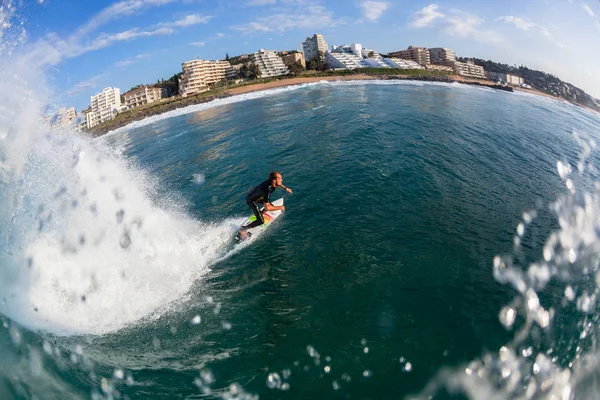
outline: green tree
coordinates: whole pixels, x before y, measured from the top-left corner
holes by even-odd
[[[229,61],[230,58],[227,52],[226,54],[226,56],[225,60],[228,61]]]
[[[373,52],[375,51],[369,51],[368,56],[368,58],[373,58],[375,53]]]
[[[259,68],[257,64],[253,63],[251,63],[249,69],[250,75],[250,79],[256,79],[260,78],[261,74],[260,68]]]
[[[298,61],[289,66],[289,68],[290,74],[296,76],[300,75],[304,69],[304,68],[301,62],[299,61]]]

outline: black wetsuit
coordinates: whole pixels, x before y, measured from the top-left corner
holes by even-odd
[[[259,209],[257,204],[261,204],[270,203],[270,195],[274,192],[276,188],[272,186],[270,181],[266,180],[257,186],[247,195],[246,200],[247,204],[252,210],[256,218],[256,220],[245,226],[242,228],[247,229],[262,225],[264,223],[264,219]]]

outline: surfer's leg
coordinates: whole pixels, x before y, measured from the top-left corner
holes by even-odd
[[[251,201],[246,202],[252,210],[256,218],[256,220],[247,225],[242,227],[244,230],[252,228],[258,226],[262,225],[264,223],[264,219],[261,212],[260,211],[255,203]]]

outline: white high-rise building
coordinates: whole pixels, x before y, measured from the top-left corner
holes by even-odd
[[[160,99],[167,97],[167,88],[155,87],[145,85],[131,90],[123,94],[125,104],[128,108],[132,108],[146,104],[151,103]]]
[[[260,49],[259,51],[250,55],[250,61],[257,65],[261,73],[261,78],[267,78],[269,77],[285,75],[289,73],[288,69],[284,63],[281,57],[278,56],[276,52],[272,50],[268,50]]]
[[[383,62],[391,68],[408,69],[419,69],[423,71],[424,67],[414,61],[410,60],[406,60],[398,58],[382,58]]]
[[[104,89],[101,93],[91,97],[90,107],[91,111],[86,114],[88,128],[92,128],[94,126],[114,118],[121,109],[120,88],[109,88]]]
[[[456,61],[456,57],[454,52],[448,48],[429,48],[430,60],[431,63],[438,63],[446,61]]]
[[[317,33],[311,37],[307,37],[305,41],[302,44],[303,51],[306,63],[315,58],[318,57],[319,52],[322,52],[324,55],[328,50],[328,45],[323,36],[323,35]]]
[[[349,53],[353,54],[358,57],[363,57],[362,52],[362,45],[358,43],[353,43],[350,45],[345,44],[340,46],[332,45],[331,47],[331,51],[333,52],[344,53]]]
[[[210,90],[210,86],[212,86],[218,82],[229,78],[233,78],[236,72],[231,66],[228,61],[217,61],[199,60],[197,59],[182,63],[182,69],[183,73],[179,82],[179,92],[184,97]]]

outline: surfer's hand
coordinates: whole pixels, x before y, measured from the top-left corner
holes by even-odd
[[[285,211],[285,206],[281,206],[278,208],[282,211]]]
[[[285,189],[288,193],[293,194],[292,188],[291,190],[289,187],[287,187],[285,188]]]

